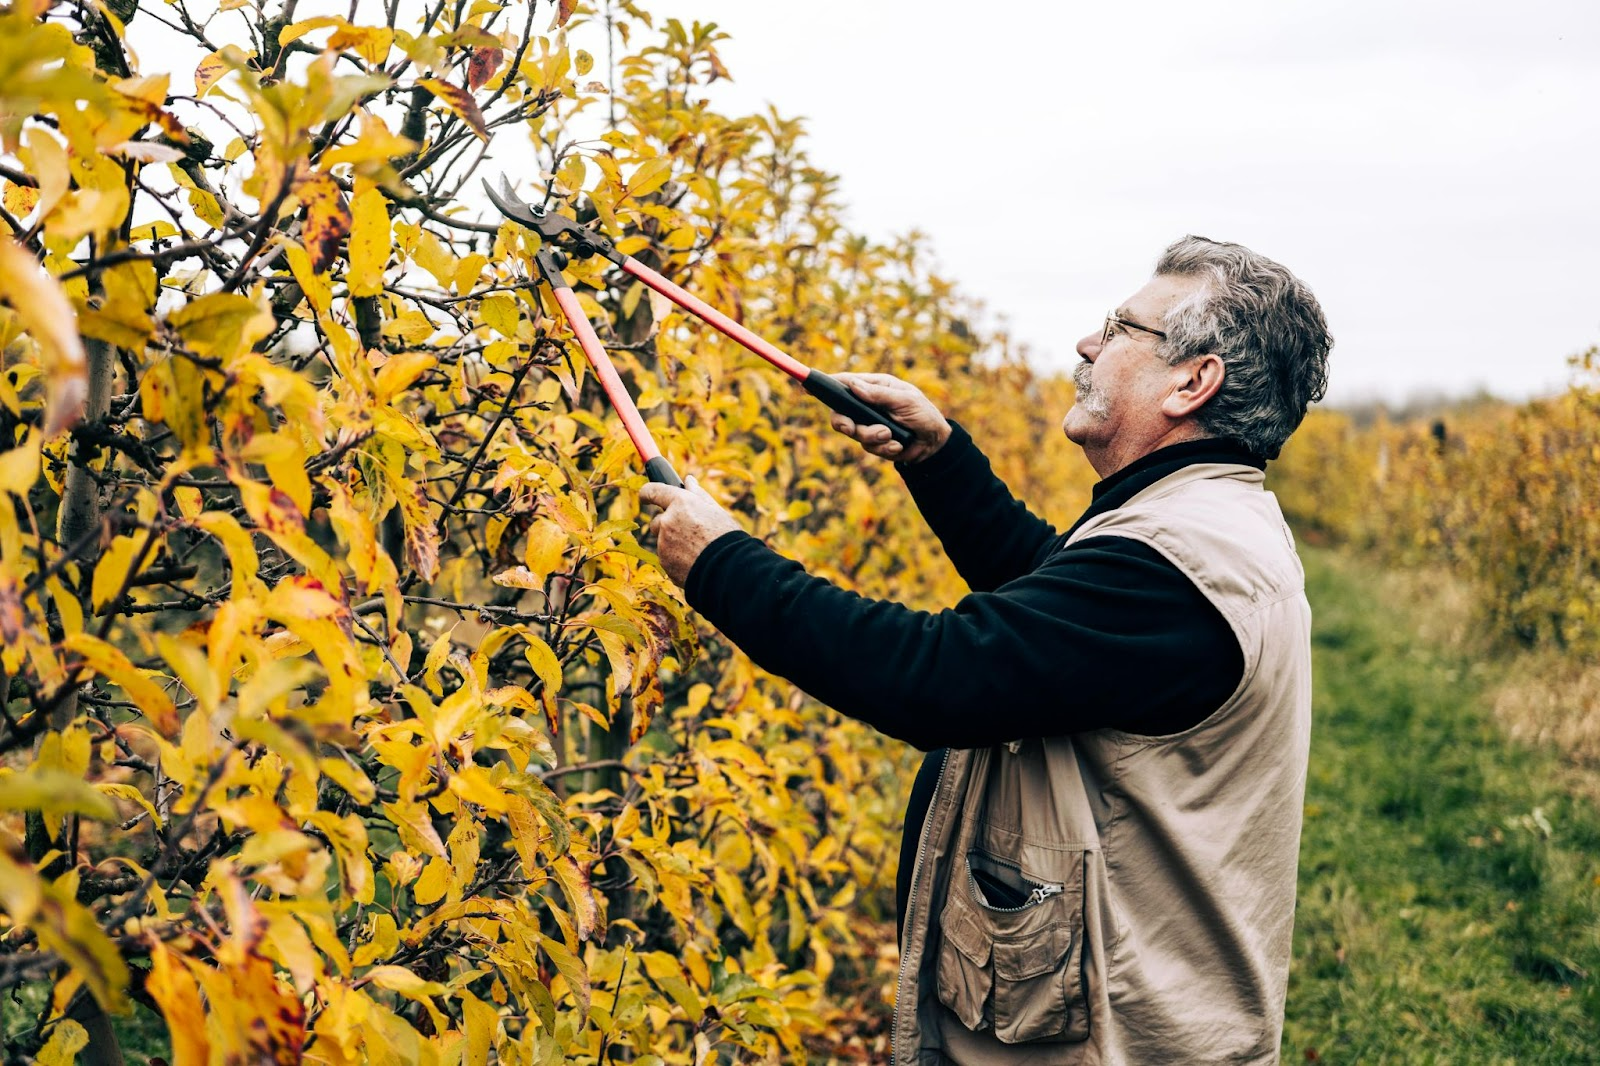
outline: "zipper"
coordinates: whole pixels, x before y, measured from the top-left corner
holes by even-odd
[[[1010,908],[996,907],[987,902],[987,897],[978,886],[972,873],[969,859],[967,864],[969,885],[973,898],[981,902],[985,909],[998,913],[1015,913],[1037,905],[1054,896],[1062,894],[1065,890],[1065,886],[1061,884],[1043,883],[1034,883],[1024,876],[1019,866],[986,855],[990,862],[1017,870],[1019,877],[1023,880],[1034,885],[1028,897],[1022,905]]]
[[[906,908],[907,928],[914,913],[914,904],[917,898],[918,878],[928,838],[932,830],[932,821],[949,756],[949,749],[945,748],[943,754],[915,855]],[[898,1033],[900,1012],[903,997],[900,991],[905,987],[906,969],[908,955],[903,951],[898,973],[895,1002],[891,1017],[891,1053],[890,1066],[895,1066],[894,1047]],[[916,989],[911,989],[914,997]]]

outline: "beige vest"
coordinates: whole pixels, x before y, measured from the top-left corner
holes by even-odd
[[[1188,731],[1155,739],[1108,730],[1019,741],[993,748],[950,752],[935,788],[913,869],[892,1039],[900,1066],[1041,1066],[1278,1061],[1287,980],[1310,724],[1310,614],[1293,540],[1259,470],[1245,466],[1200,463],[1184,468],[1080,527],[1068,543],[1110,534],[1149,544],[1182,570],[1220,611],[1238,638],[1246,666],[1238,689],[1216,713]],[[1062,677],[1063,695],[1070,699],[1072,678]]]

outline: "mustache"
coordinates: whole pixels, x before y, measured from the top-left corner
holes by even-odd
[[[1083,361],[1073,372],[1073,383],[1081,398],[1085,397],[1093,391],[1092,380],[1092,364]]]

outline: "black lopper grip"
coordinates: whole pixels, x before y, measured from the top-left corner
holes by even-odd
[[[915,434],[895,421],[880,409],[862,400],[836,379],[822,372],[812,369],[802,383],[806,391],[820,400],[833,410],[850,418],[859,425],[883,425],[889,428],[893,439],[906,448],[912,443]]]
[[[678,488],[684,487],[682,481],[665,458],[659,456],[646,461],[645,468],[648,479],[652,482],[661,483]]]

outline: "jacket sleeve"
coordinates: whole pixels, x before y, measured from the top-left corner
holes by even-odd
[[[809,574],[744,532],[731,532],[714,541],[695,563],[685,584],[688,603],[762,667],[789,680],[829,706],[921,749],[986,746],[1031,736],[1053,736],[1106,727],[1165,733],[1160,723],[1174,719],[1197,721],[1215,709],[1243,676],[1243,656],[1229,626],[1193,584],[1152,548],[1119,538],[1094,538],[1057,553],[1044,566],[991,592],[972,592],[951,609],[934,613],[862,597]]]
[[[990,591],[1028,571],[1045,545],[1056,535],[1056,530],[1015,498],[964,428],[952,422],[952,435],[941,449],[923,462],[898,468],[919,509],[959,573],[973,591]]]

